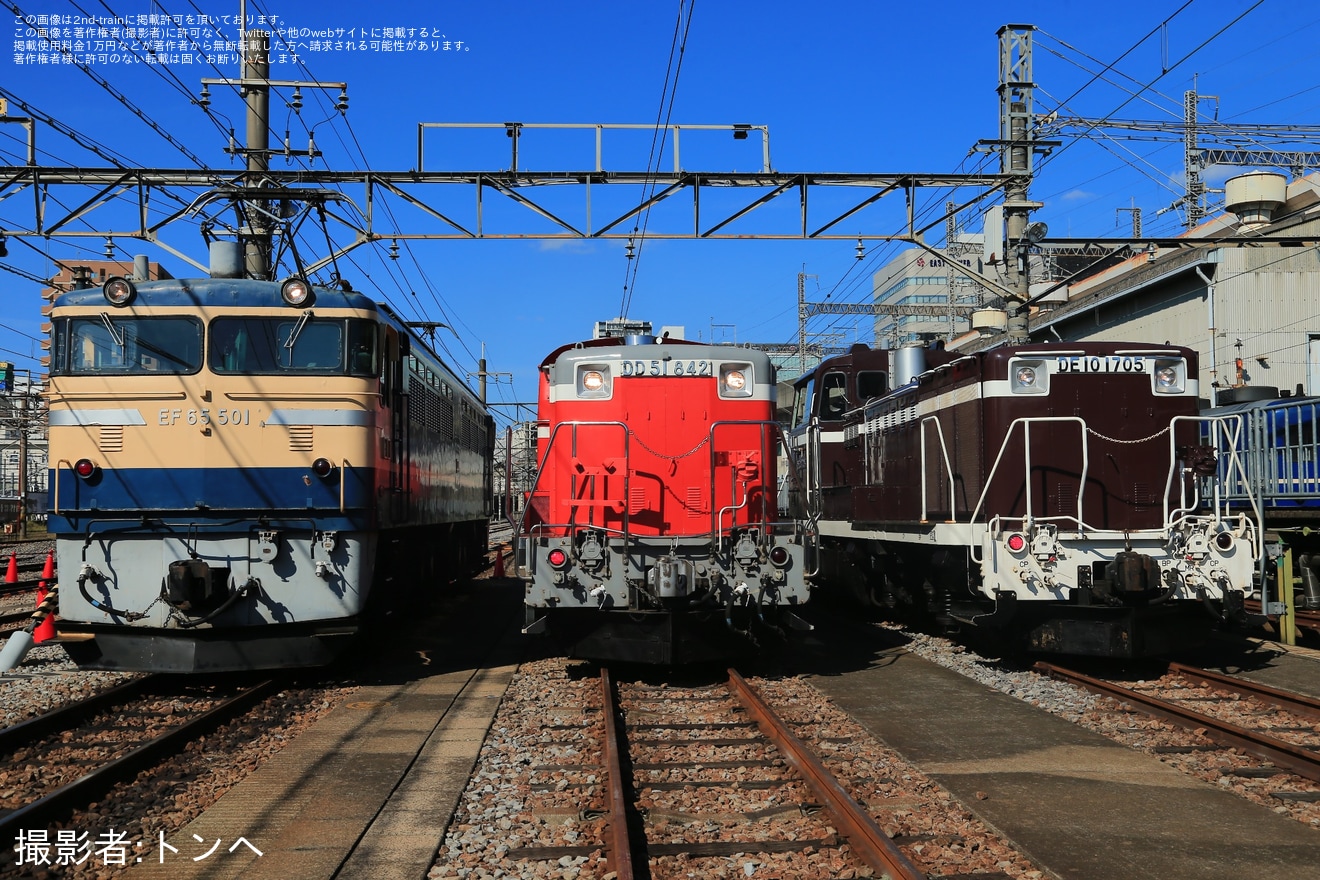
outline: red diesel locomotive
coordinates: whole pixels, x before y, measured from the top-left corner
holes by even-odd
[[[730,345],[710,345],[647,335],[596,339],[563,346],[549,355],[540,366],[538,422],[538,471],[517,528],[520,575],[526,579],[527,633],[547,633],[561,640],[573,656],[595,659],[674,664],[721,658],[764,643],[766,635],[807,626],[789,610],[806,603],[802,535],[795,523],[778,518],[777,463],[785,438],[775,418],[776,373],[765,353]]]
[[[808,560],[818,582],[866,604],[921,614],[952,627],[983,629],[1034,651],[1129,657],[1159,652],[1188,641],[1227,616],[1240,615],[1259,565],[1261,528],[1251,505],[1228,509],[1223,480],[1242,481],[1237,460],[1218,461],[1214,447],[1232,449],[1240,419],[1199,412],[1196,354],[1180,346],[1090,342],[1008,345],[969,354],[918,348],[876,352],[862,345],[824,364],[797,382],[791,441],[801,489],[792,496],[792,510],[819,540],[820,555]]]

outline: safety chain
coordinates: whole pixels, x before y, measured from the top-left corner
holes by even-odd
[[[630,435],[635,442],[643,449],[655,457],[671,461],[677,461],[694,454],[709,442],[710,438],[709,434],[690,450],[678,455],[667,455],[656,451],[647,446],[636,434],[630,431]]]
[[[1125,445],[1132,445],[1147,442],[1156,439],[1170,431],[1169,427],[1147,437],[1135,440],[1123,440],[1109,437],[1098,432],[1088,426],[1086,427],[1087,432],[1107,441],[1118,444]]]

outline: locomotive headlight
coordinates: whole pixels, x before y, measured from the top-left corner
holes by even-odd
[[[103,286],[103,294],[106,300],[113,305],[119,307],[127,305],[134,298],[136,291],[131,281],[123,277],[115,276],[108,279]]]
[[[1009,366],[1009,375],[1011,391],[1016,394],[1047,394],[1049,390],[1049,373],[1045,363],[1038,359],[1025,360],[1016,358]]]
[[[611,397],[612,391],[611,375],[608,366],[604,365],[594,364],[592,365],[579,365],[577,369],[576,386],[577,396],[581,398],[600,399],[607,399]]]
[[[89,479],[97,475],[100,471],[100,467],[94,462],[89,459],[80,459],[75,463],[73,468],[76,474],[84,480]]]
[[[750,377],[751,373],[751,365],[746,363],[728,363],[721,366],[719,391],[720,397],[750,397],[752,393]]]
[[[1163,394],[1179,394],[1183,392],[1185,387],[1185,362],[1181,359],[1156,358],[1154,366],[1153,380],[1155,392]]]
[[[280,288],[282,299],[291,306],[300,307],[311,305],[313,298],[313,293],[311,285],[305,279],[295,276],[284,281]]]

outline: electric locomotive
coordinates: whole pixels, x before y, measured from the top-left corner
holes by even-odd
[[[58,632],[68,652],[82,666],[130,670],[192,672],[321,665],[329,661],[370,620],[407,608],[440,583],[484,559],[491,492],[494,426],[479,398],[386,306],[350,290],[315,287],[297,276],[282,283],[225,277],[148,281],[115,277],[98,289],[77,289],[58,297],[51,314],[49,531],[55,536],[60,583]]]
[[[1261,547],[1259,517],[1251,506],[1229,508],[1224,491],[1225,479],[1242,471],[1239,459],[1216,456],[1216,446],[1242,429],[1238,419],[1199,413],[1196,353],[1187,347],[1092,342],[1010,345],[961,355],[938,348],[873,351],[862,345],[826,363],[797,382],[792,443],[801,489],[793,495],[793,511],[819,539],[819,556],[810,560],[817,580],[855,601],[994,636],[1000,644],[1043,652],[1129,657],[1159,652],[1195,641],[1224,618],[1242,618],[1244,598],[1253,593]]]
[[[558,347],[540,365],[538,413],[538,471],[518,524],[520,574],[526,579],[526,632],[556,636],[575,657],[669,664],[724,658],[783,638],[789,629],[809,627],[791,612],[806,602],[802,535],[796,524],[779,518],[777,480],[784,435],[775,419],[776,377],[768,356],[752,349],[640,335],[597,339]]]

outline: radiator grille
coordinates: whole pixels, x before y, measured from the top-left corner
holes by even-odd
[[[123,441],[124,429],[122,425],[101,425],[99,429],[99,451],[106,453],[115,453],[123,451]]]
[[[294,452],[311,452],[313,448],[313,426],[306,425],[289,426],[289,451]]]
[[[689,516],[695,518],[704,516],[707,512],[704,504],[706,493],[702,487],[688,487],[687,492],[686,505]]]

